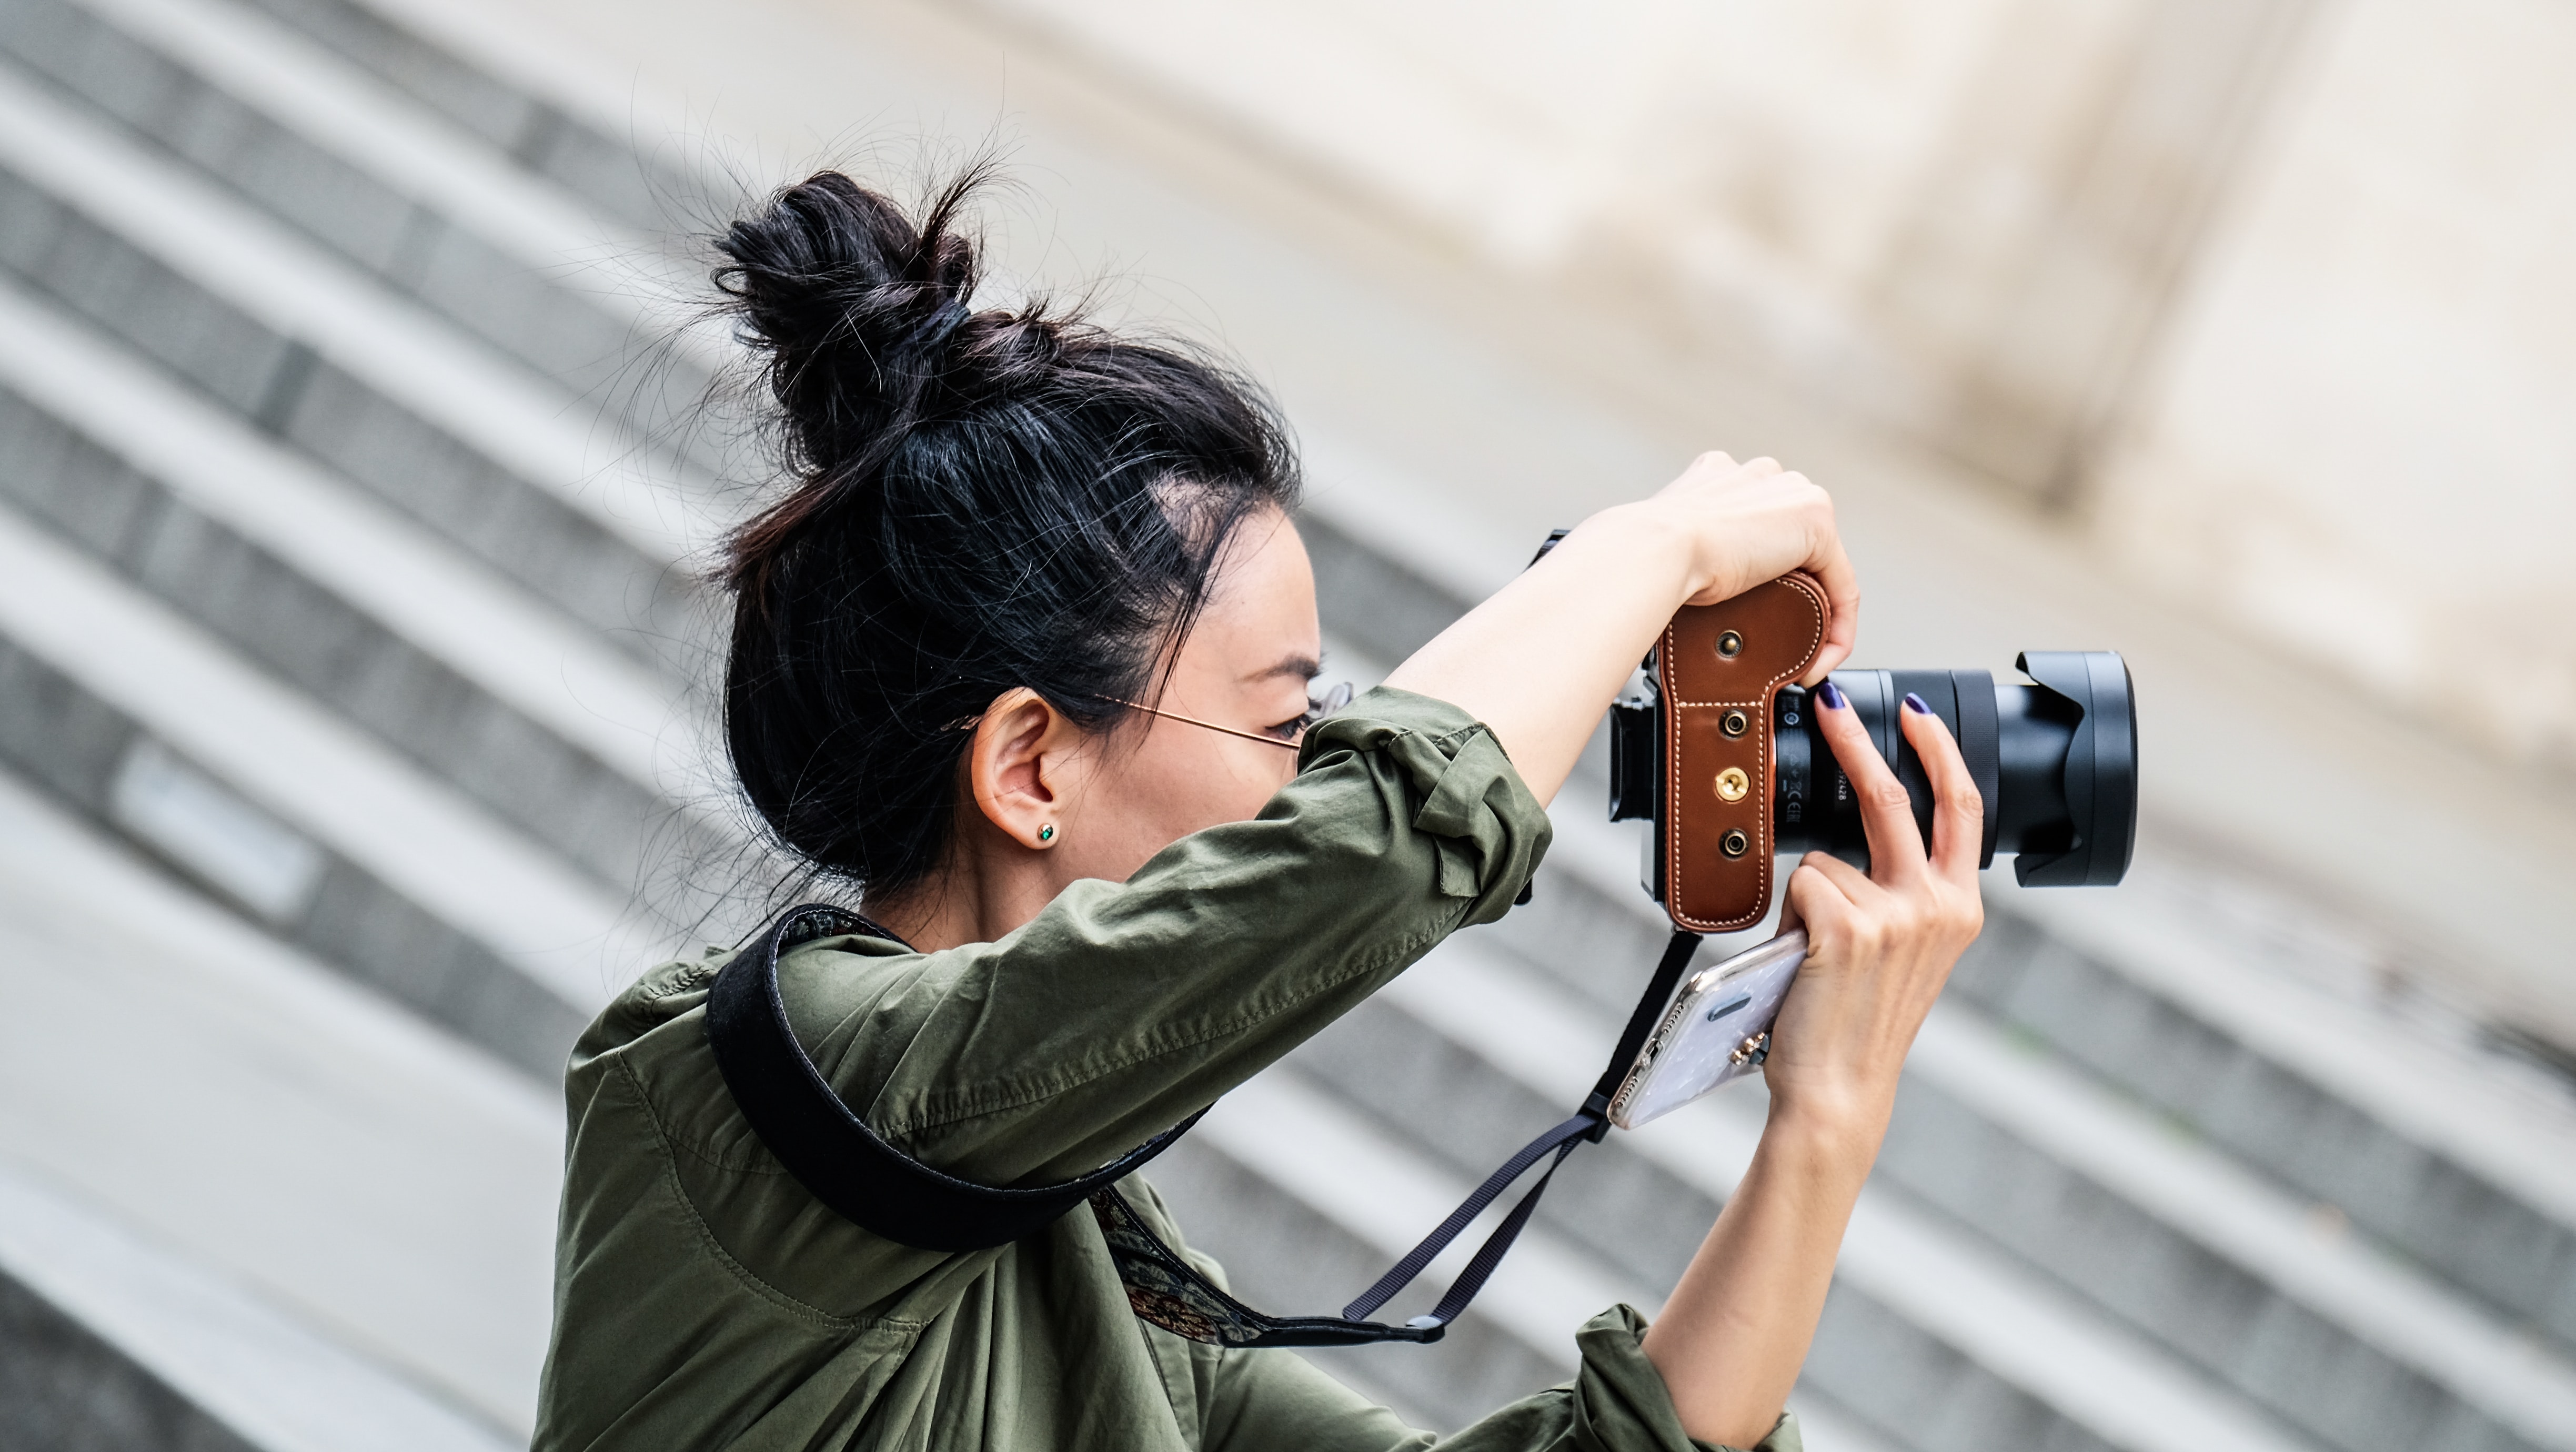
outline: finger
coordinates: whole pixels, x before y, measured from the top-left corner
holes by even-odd
[[[1808,925],[1808,911],[1798,904],[1799,897],[1820,889],[1814,882],[1802,889],[1798,884],[1798,873],[1807,873],[1825,881],[1821,889],[1840,897],[1846,906],[1857,906],[1857,898],[1852,898],[1852,890],[1874,892],[1887,891],[1853,870],[1849,862],[1839,862],[1821,852],[1808,852],[1788,874],[1788,882],[1780,890],[1780,933]],[[1838,874],[1825,868],[1837,868]]]
[[[1927,870],[1922,837],[1912,815],[1910,795],[1881,755],[1846,697],[1828,680],[1809,698],[1818,708],[1818,722],[1859,803],[1871,859],[1870,880],[1885,886],[1914,882]]]
[[[1828,610],[1826,640],[1802,682],[1811,686],[1821,682],[1848,657],[1856,644],[1860,597],[1856,575],[1836,532],[1825,539],[1806,565],[1826,591]]]
[[[1901,728],[1923,764],[1934,796],[1933,839],[1929,862],[1936,873],[1964,887],[1973,883],[1982,851],[1984,804],[1973,775],[1946,724],[1911,692],[1900,711]]]
[[[1761,456],[1745,462],[1739,469],[1742,474],[1757,479],[1773,477],[1785,472],[1784,467],[1774,458],[1767,456]]]
[[[1883,901],[1888,890],[1852,864],[1826,853],[1810,851],[1802,860],[1801,867],[1821,875],[1841,898],[1853,908],[1865,910]]]
[[[1781,932],[1786,933],[1796,926],[1809,928],[1811,945],[1819,934],[1858,910],[1841,883],[1821,869],[1816,859],[1821,854],[1812,854],[1792,873],[1785,888]],[[1834,863],[1847,869],[1848,864]]]
[[[1737,466],[1732,457],[1722,452],[1712,451],[1694,457],[1684,469],[1660,491],[1659,495],[1678,494],[1705,486],[1711,481],[1728,477]]]

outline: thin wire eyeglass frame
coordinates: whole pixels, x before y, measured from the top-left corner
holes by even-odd
[[[1124,699],[1104,696],[1098,698],[1155,715],[1292,751],[1301,749],[1304,736],[1315,724],[1348,706],[1355,693],[1354,684],[1344,681],[1330,688],[1322,699],[1309,698],[1309,708],[1299,719],[1296,737],[1288,739],[1239,729]]]

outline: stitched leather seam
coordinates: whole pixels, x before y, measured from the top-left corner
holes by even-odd
[[[1681,882],[1680,779],[1680,738],[1679,701],[1668,700],[1680,672],[1677,664],[1678,642],[1674,621],[1669,619],[1663,637],[1660,673],[1666,678],[1668,701],[1664,714],[1667,738],[1665,747],[1668,775],[1665,801],[1672,805],[1672,830],[1668,831],[1667,896],[1675,921],[1694,927],[1700,925],[1680,909]]]
[[[1747,915],[1718,921],[1692,917],[1680,908],[1682,856],[1680,750],[1680,710],[1731,707],[1767,710],[1771,697],[1810,663],[1821,644],[1826,612],[1818,589],[1801,576],[1784,577],[1783,581],[1811,606],[1811,642],[1793,666],[1772,679],[1758,701],[1695,702],[1672,699],[1667,703],[1667,800],[1674,804],[1674,830],[1668,832],[1667,895],[1673,919],[1683,926],[1705,932],[1733,931],[1756,923],[1769,906],[1774,830],[1772,820],[1776,787],[1771,778],[1771,726],[1756,733],[1756,773],[1763,787],[1759,794],[1754,836],[1756,891]],[[1677,640],[1674,623],[1668,621],[1663,640],[1663,671],[1668,691],[1678,679]]]
[[[1677,701],[1672,704],[1678,709],[1709,709],[1734,707],[1750,709],[1761,703],[1750,700],[1716,700],[1714,701]]]

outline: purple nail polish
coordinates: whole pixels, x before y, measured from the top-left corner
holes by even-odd
[[[1931,709],[1926,701],[1916,693],[1908,692],[1903,698],[1904,704],[1914,712],[1927,715],[1932,714]]]
[[[1830,679],[1816,687],[1815,695],[1826,708],[1836,710],[1846,709],[1848,703],[1844,695]]]

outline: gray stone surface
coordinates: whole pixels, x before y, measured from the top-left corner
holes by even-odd
[[[0,265],[249,419],[459,542],[533,591],[555,602],[641,658],[676,667],[704,660],[708,626],[689,579],[653,561],[559,498],[524,480],[335,365],[178,274],[15,176],[0,171]]]
[[[655,145],[659,138],[620,134],[508,82],[431,43],[397,22],[347,0],[256,0],[260,6],[450,120],[482,136],[530,170],[560,184],[608,216],[653,233],[667,231],[701,193],[699,179]]]
[[[255,1452],[251,1445],[130,1360],[119,1349],[33,1291],[0,1272],[0,1445],[26,1452]]]
[[[2229,1028],[2150,990],[2027,923],[2006,918],[1996,922],[1962,962],[1950,989],[2124,1091],[2172,1115],[2182,1131],[2210,1138],[2253,1167],[2384,1240],[2393,1252],[2426,1265],[2567,1349],[2576,1349],[2576,1228],[2511,1193],[2434,1144],[2409,1137],[2248,1045]]]
[[[644,285],[611,263],[586,267],[573,257],[544,266],[519,257],[331,148],[331,138],[302,135],[173,57],[69,0],[12,0],[0,9],[0,47],[120,123],[240,191],[245,197],[582,397],[593,399],[646,433],[719,456],[712,437],[688,426],[711,380],[686,352],[652,349],[622,310],[602,305],[615,291]]]
[[[0,1036],[0,1274],[33,1291],[263,1452],[486,1452],[527,1435],[548,1308],[546,1271],[560,1154],[560,1104],[553,1092],[224,912],[7,780],[0,780],[0,968],[13,1009]],[[31,1360],[37,1346],[0,1345],[0,1382]],[[0,1425],[20,1402],[0,1393]]]
[[[438,919],[344,858],[328,857],[318,890],[294,922],[277,925],[282,935],[355,978],[545,1081],[558,1076],[585,1017],[473,939]],[[42,786],[67,808],[114,832],[110,779],[141,733],[130,719],[44,662],[0,638],[0,763],[19,779]]]
[[[0,492],[150,592],[304,690],[329,701],[349,717],[617,888],[641,883],[657,850],[717,850],[655,840],[657,832],[683,829],[656,795],[478,689],[447,664],[296,573],[292,566],[197,512],[90,441],[0,389],[0,439],[9,456],[0,471]]]
[[[0,173],[0,214],[11,219],[1,241],[0,263],[245,417],[260,418],[275,410],[273,400],[292,382],[294,343],[231,306],[212,297],[128,243],[16,175]]]

